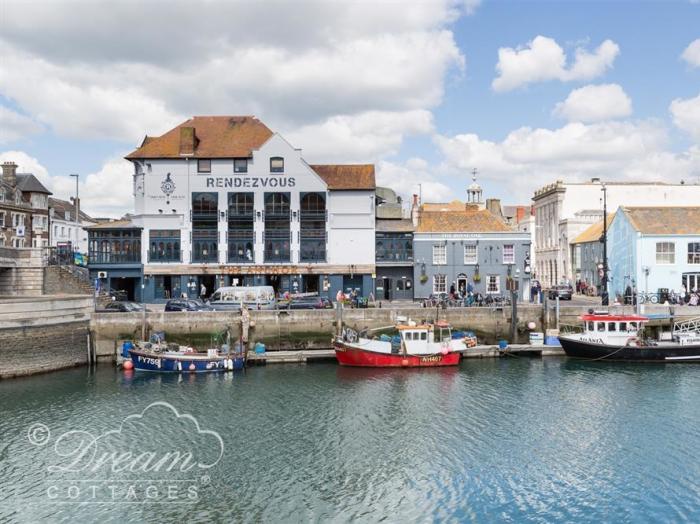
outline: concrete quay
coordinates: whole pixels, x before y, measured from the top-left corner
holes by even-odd
[[[508,345],[507,350],[500,350],[497,345],[480,345],[461,351],[463,359],[482,358],[531,357],[546,356],[564,356],[565,354],[561,347],[523,344]],[[269,351],[259,355],[249,350],[247,357],[248,365],[260,365],[294,363],[306,363],[336,361],[334,349],[315,349],[313,350],[285,351]]]

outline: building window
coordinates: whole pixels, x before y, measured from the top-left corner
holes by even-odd
[[[284,173],[284,159],[281,157],[270,157],[270,173]]]
[[[510,244],[503,245],[503,264],[514,264],[515,260],[514,245]]]
[[[656,242],[656,264],[675,264],[675,243],[671,242]]]
[[[150,243],[148,256],[150,262],[181,262],[181,256],[180,242],[181,234],[180,230],[151,230],[149,234],[149,241]]]
[[[191,257],[193,262],[209,263],[218,261],[218,193],[200,193],[196,192],[192,194],[192,252]]]
[[[690,264],[700,264],[700,242],[692,242],[688,244],[688,253],[687,262]]]
[[[0,228],[5,227],[5,213],[4,211],[0,211]]]
[[[500,294],[500,277],[497,275],[489,275],[487,278],[487,294]]]
[[[434,244],[433,247],[433,265],[446,265],[447,261],[446,250],[446,244]]]
[[[265,193],[265,220],[264,243],[264,262],[290,262],[290,193]]]
[[[476,245],[464,245],[464,264],[478,264],[478,253]]]
[[[248,169],[248,159],[242,158],[244,159],[234,159],[234,173],[247,173]]]
[[[4,191],[0,191],[0,202],[3,202],[5,199],[5,195]]]
[[[254,245],[255,241],[254,222],[254,193],[228,193],[228,261],[238,263],[252,263],[254,260]]]
[[[211,160],[209,159],[198,159],[197,162],[197,169],[198,173],[211,173]]]
[[[300,200],[300,210],[299,214],[300,228],[300,254],[299,259],[303,262],[322,262],[326,260],[326,199],[324,193],[302,193]]]
[[[446,275],[438,274],[433,276],[433,293],[437,294],[438,293],[446,293]]]
[[[413,262],[413,250],[412,235],[409,233],[376,233],[376,239],[375,250],[377,262]]]

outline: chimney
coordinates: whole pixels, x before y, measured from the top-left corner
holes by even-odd
[[[414,227],[417,227],[419,222],[420,216],[420,208],[417,194],[413,194],[413,203],[411,209],[411,216],[412,222]]]
[[[193,155],[196,145],[195,127],[180,127],[180,140],[179,155]]]
[[[3,181],[12,187],[16,187],[16,174],[17,166],[14,162],[8,161],[10,162],[2,162],[2,177]]]
[[[486,209],[490,211],[493,214],[503,219],[502,209],[501,208],[500,199],[490,198],[486,200]]]

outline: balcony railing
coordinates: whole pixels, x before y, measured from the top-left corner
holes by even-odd
[[[397,250],[393,251],[385,249],[376,251],[376,262],[413,262],[413,250]]]
[[[171,251],[167,250],[163,252],[158,251],[156,252],[152,251],[148,251],[148,263],[178,263],[182,262],[182,250],[175,251]]]
[[[89,251],[89,260],[90,264],[119,264],[140,263],[141,259],[140,252],[120,253],[93,251]]]

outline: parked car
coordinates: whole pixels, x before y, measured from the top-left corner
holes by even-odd
[[[274,291],[273,286],[228,286],[217,289],[210,298],[210,305],[216,310],[235,310],[241,308],[241,304],[245,304],[248,309],[277,309],[277,303]]]
[[[548,294],[548,298],[551,300],[555,300],[557,297],[561,300],[572,300],[573,293],[573,289],[571,285],[557,285],[549,289]]]
[[[214,311],[215,309],[198,299],[172,299],[167,302],[164,309],[166,312],[187,311]]]
[[[141,312],[144,310],[144,306],[140,303],[129,301],[112,301],[107,304],[103,309],[98,310],[98,312]],[[150,311],[148,308],[146,311]]]
[[[333,307],[332,302],[327,297],[311,296],[306,296],[302,297],[292,297],[288,302],[280,304],[280,309],[332,309]]]

